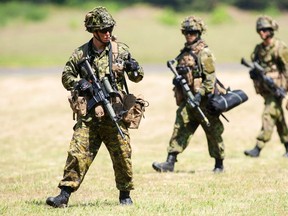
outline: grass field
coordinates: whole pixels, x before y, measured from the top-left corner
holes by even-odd
[[[255,146],[255,138],[260,128],[263,103],[261,97],[255,94],[246,68],[236,69],[228,66],[217,70],[218,77],[226,85],[230,85],[234,89],[242,89],[250,96],[247,102],[225,114],[230,122],[223,121],[225,128],[223,136],[226,148],[225,173],[216,175],[211,172],[215,161],[209,157],[205,136],[201,128],[198,129],[186,151],[179,155],[174,173],[156,173],[150,164],[155,161],[164,161],[167,155],[166,150],[173,127],[176,107],[172,91],[172,73],[168,71],[163,73],[149,64],[165,65],[166,61],[176,56],[183,44],[178,25],[167,26],[156,21],[164,14],[160,8],[135,7],[119,11],[113,15],[117,22],[115,33],[120,40],[128,44],[135,58],[142,63],[147,74],[142,82],[138,84],[128,83],[133,94],[143,94],[150,104],[138,130],[131,130],[135,189],[132,193],[134,205],[130,207],[122,207],[118,205],[118,192],[115,186],[112,165],[106,149],[102,147],[79,190],[71,196],[68,209],[53,209],[45,204],[46,197],[58,194],[57,184],[61,178],[74,123],[67,99],[68,94],[61,85],[61,70],[67,59],[75,48],[90,39],[90,35],[83,30],[83,19],[87,11],[58,8],[54,8],[46,21],[39,23],[31,23],[15,22],[1,28],[0,71],[0,84],[1,98],[0,102],[1,122],[0,145],[0,215],[7,216],[101,215],[106,216],[111,215],[151,216],[194,215],[279,216],[286,215],[288,211],[288,196],[287,192],[288,160],[282,157],[284,150],[275,131],[271,140],[261,153],[261,157],[256,159],[244,157],[243,151]],[[215,25],[211,15],[200,14],[208,24],[208,32],[204,36],[215,55],[218,63],[226,63],[239,64],[241,56],[248,57],[259,39],[255,31],[255,20],[260,13],[246,13],[230,8],[228,12],[230,17],[229,22]],[[279,37],[288,43],[287,14],[281,14],[275,18],[280,25]],[[176,14],[175,18],[180,22],[186,14]],[[52,71],[45,73],[46,67]],[[5,71],[4,67],[13,68]],[[14,68],[21,71],[15,73]]]
[[[215,161],[209,157],[205,135],[200,127],[185,152],[180,155],[176,164],[175,173],[156,173],[150,165],[155,161],[164,161],[166,157],[166,149],[172,130],[176,107],[171,89],[172,72],[158,73],[154,70],[149,69],[143,81],[137,85],[129,83],[132,92],[136,94],[142,93],[150,103],[143,120],[138,130],[131,130],[132,138],[134,175],[135,189],[132,193],[134,205],[130,207],[122,207],[118,205],[118,192],[115,187],[112,165],[106,149],[103,145],[79,190],[71,196],[69,208],[61,209],[53,209],[45,204],[45,199],[49,196],[58,194],[57,184],[61,178],[73,125],[72,115],[66,98],[68,94],[61,85],[60,81],[61,71],[39,75],[35,74],[25,75],[2,75],[0,79],[1,98],[0,107],[1,114],[0,159],[0,215],[6,216],[77,215],[141,215],[145,216],[160,215],[230,215],[249,215],[281,216],[287,214],[288,209],[287,178],[288,172],[287,168],[288,160],[282,157],[285,149],[280,143],[276,133],[257,159],[244,157],[243,151],[254,146],[256,136],[260,128],[261,123],[260,118],[263,107],[263,102],[261,97],[255,95],[251,82],[245,68],[241,70],[218,70],[220,80],[234,89],[242,89],[249,95],[249,101],[225,114],[230,121],[228,124],[224,119],[225,131],[223,136],[226,146],[225,173],[219,175],[211,173]]]
[[[234,8],[224,8],[225,12],[219,13],[212,12],[207,14],[195,12],[183,14],[171,14],[165,10],[160,8],[153,8],[141,5],[133,7],[111,12],[117,23],[114,32],[120,41],[128,44],[133,55],[137,59],[143,64],[152,63],[162,63],[176,56],[184,43],[184,38],[180,32],[180,24],[186,15],[196,15],[203,18],[208,28],[207,33],[202,36],[207,42],[215,55],[218,63],[223,63],[230,62],[239,63],[241,57],[245,56],[248,57],[254,48],[255,44],[259,42],[259,37],[256,33],[255,28],[255,23],[257,18],[263,12],[257,12],[251,13],[240,11]],[[0,67],[42,67],[63,65],[74,49],[86,42],[91,38],[91,34],[85,32],[84,23],[84,17],[88,10],[48,7],[49,15],[47,19],[41,22],[27,22],[19,20],[10,23],[0,29],[1,46],[0,55]],[[273,16],[280,26],[279,32],[275,35],[288,43],[288,30],[286,27],[288,17],[287,13],[278,14]],[[225,19],[221,22],[217,22],[219,14],[225,14]]]

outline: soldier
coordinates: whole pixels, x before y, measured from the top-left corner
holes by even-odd
[[[204,23],[201,19],[194,16],[190,16],[185,18],[181,25],[181,31],[185,38],[186,42],[180,54],[176,57],[177,63],[176,69],[179,75],[183,76],[186,80],[191,90],[195,96],[195,101],[200,107],[210,123],[210,128],[202,121],[202,117],[198,111],[187,103],[185,96],[183,98],[183,90],[179,85],[175,79],[173,80],[175,96],[177,105],[179,106],[176,112],[176,118],[172,135],[167,151],[168,151],[168,155],[166,161],[161,163],[155,162],[151,166],[158,172],[173,172],[175,163],[177,160],[177,155],[185,150],[188,145],[191,138],[200,124],[205,132],[208,144],[209,153],[211,157],[215,158],[215,166],[213,170],[216,173],[224,171],[223,161],[224,157],[224,144],[222,138],[222,134],[224,130],[224,126],[220,120],[218,115],[210,115],[207,111],[206,107],[208,99],[208,95],[214,92],[216,82],[216,78],[214,62],[214,56],[201,36],[205,32],[206,28]]]
[[[49,197],[46,201],[47,204],[56,208],[67,206],[71,193],[76,191],[80,186],[90,166],[98,152],[102,142],[104,143],[110,155],[113,164],[116,186],[119,191],[119,200],[121,205],[129,205],[133,204],[132,200],[130,196],[130,191],[134,189],[132,171],[130,137],[127,125],[121,119],[118,123],[124,135],[125,139],[121,137],[114,123],[101,105],[96,108],[85,114],[80,115],[74,127],[74,133],[70,145],[64,171],[63,177],[58,186],[61,190],[60,195],[53,197]],[[119,92],[123,91],[124,70],[126,71],[130,80],[134,82],[140,82],[144,75],[143,69],[139,65],[136,60],[131,57],[126,45],[112,41],[112,32],[115,25],[115,21],[105,7],[96,7],[92,11],[88,12],[85,18],[85,26],[87,31],[93,35],[90,41],[81,46],[75,50],[67,62],[62,75],[62,80],[63,86],[69,91],[73,91],[76,85],[82,87],[89,84],[87,75],[79,65],[79,64],[85,57],[89,57],[89,61],[95,76],[101,81],[105,76],[110,80],[111,86]],[[112,50],[116,43],[116,51]]]
[[[271,17],[265,16],[261,16],[257,19],[256,26],[256,30],[262,40],[262,43],[257,44],[251,56],[252,61],[259,63],[264,68],[266,76],[271,77],[276,85],[285,89],[287,89],[288,73],[288,50],[286,45],[280,40],[274,37],[274,31],[278,31],[278,25]],[[284,145],[286,149],[285,157],[288,157],[288,132],[282,107],[282,100],[269,91],[265,85],[257,80],[257,78],[250,71],[250,76],[253,81],[256,93],[261,95],[264,99],[265,107],[262,116],[262,126],[260,132],[257,137],[256,145],[253,149],[244,151],[245,155],[253,157],[259,157],[261,151],[265,145],[271,138],[275,124],[281,141]]]

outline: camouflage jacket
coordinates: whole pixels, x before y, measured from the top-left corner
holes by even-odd
[[[186,43],[184,48],[182,49],[181,54],[178,59],[178,63],[176,68],[179,74],[182,74],[186,78],[187,82],[191,89],[194,93],[199,92],[203,96],[207,95],[214,92],[214,88],[216,80],[215,69],[214,63],[215,59],[212,53],[205,42],[200,39],[195,43],[191,45]],[[182,67],[187,68],[188,72],[184,74],[180,71]],[[198,79],[201,78],[201,82],[196,84],[196,79]]]
[[[275,38],[272,44],[266,47],[263,43],[257,44],[251,56],[251,61],[256,61],[263,67],[265,71],[265,75],[271,77],[277,86],[287,89],[288,83],[288,49],[285,43]],[[256,92],[262,95],[269,95],[269,92],[263,84],[256,80],[254,80],[254,85]]]
[[[66,64],[63,71],[62,76],[62,83],[64,87],[68,90],[72,90],[77,81],[81,78],[86,78],[84,73],[78,63],[84,58],[88,56],[92,56],[95,57],[92,63],[90,62],[92,68],[97,78],[101,79],[105,76],[110,76],[109,63],[109,52],[110,48],[114,50],[112,52],[112,70],[115,77],[115,84],[118,88],[119,91],[123,90],[123,79],[124,63],[128,58],[129,53],[128,48],[125,44],[117,42],[111,41],[112,46],[106,46],[105,50],[99,53],[95,50],[91,40],[78,48],[73,52]],[[128,77],[131,81],[135,82],[139,82],[143,78],[144,74],[142,67],[139,67],[138,71],[138,75],[136,77],[134,72],[127,71]],[[113,49],[114,45],[114,48],[116,43],[116,49]]]

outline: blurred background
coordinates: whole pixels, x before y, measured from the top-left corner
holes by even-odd
[[[203,18],[209,30],[203,36],[216,57],[216,63],[234,63],[239,64],[241,57],[249,57],[254,47],[260,40],[255,30],[255,23],[258,16],[264,14],[272,16],[278,23],[280,27],[275,36],[287,41],[288,31],[287,27],[288,15],[288,0],[180,0],[129,0],[121,1],[105,0],[101,1],[81,0],[34,0],[28,1],[18,0],[8,1],[0,0],[0,37],[1,41],[0,56],[0,64],[1,68],[62,67],[74,49],[91,39],[91,34],[85,31],[84,24],[84,17],[87,12],[100,5],[106,7],[117,22],[114,33],[120,41],[128,44],[134,57],[142,64],[166,64],[166,61],[175,57],[184,44],[184,38],[179,31],[181,22],[187,15],[195,15]]]
[[[263,100],[255,91],[246,67],[240,65],[241,57],[249,58],[254,46],[261,41],[256,32],[256,20],[259,15],[266,14],[272,16],[279,25],[279,31],[274,34],[288,44],[288,0],[121,0],[93,0],[36,0],[32,1],[16,0],[0,1],[0,91],[2,95],[0,102],[1,123],[0,142],[0,216],[22,216],[105,215],[135,215],[139,216],[154,215],[205,215],[254,215],[269,216],[287,215],[288,209],[287,177],[288,173],[288,160],[282,157],[284,150],[275,131],[270,142],[261,153],[261,157],[256,160],[244,156],[243,151],[252,148],[255,144],[255,138],[261,125],[261,115],[263,107]],[[92,35],[85,31],[84,18],[87,12],[100,5],[106,7],[117,22],[114,32],[120,42],[126,43],[130,48],[132,55],[144,67],[145,77],[141,83],[128,82],[130,92],[136,95],[142,94],[150,104],[138,130],[131,130],[134,172],[136,188],[132,195],[136,205],[131,208],[118,207],[118,192],[114,186],[112,166],[106,148],[102,147],[90,169],[78,193],[70,200],[71,208],[53,210],[44,203],[47,197],[58,193],[57,185],[61,178],[73,127],[72,113],[66,97],[70,94],[62,87],[61,74],[64,66],[74,49],[89,41]],[[209,156],[203,130],[198,129],[186,150],[179,158],[175,173],[157,175],[150,165],[155,161],[162,162],[167,156],[166,150],[173,127],[176,105],[173,97],[172,84],[173,74],[166,66],[167,61],[177,56],[185,41],[180,31],[180,23],[187,15],[195,15],[203,18],[209,29],[203,36],[216,58],[217,76],[226,87],[245,90],[249,98],[247,102],[225,114],[230,122],[221,119],[226,128],[223,137],[226,147],[225,174],[214,176],[211,171],[214,161]]]

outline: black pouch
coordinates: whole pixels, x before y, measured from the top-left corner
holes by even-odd
[[[219,115],[223,112],[226,112],[243,103],[248,100],[248,97],[244,91],[240,90],[230,90],[228,89],[226,93],[227,94],[214,94],[210,95],[206,106],[208,112],[213,115]]]

